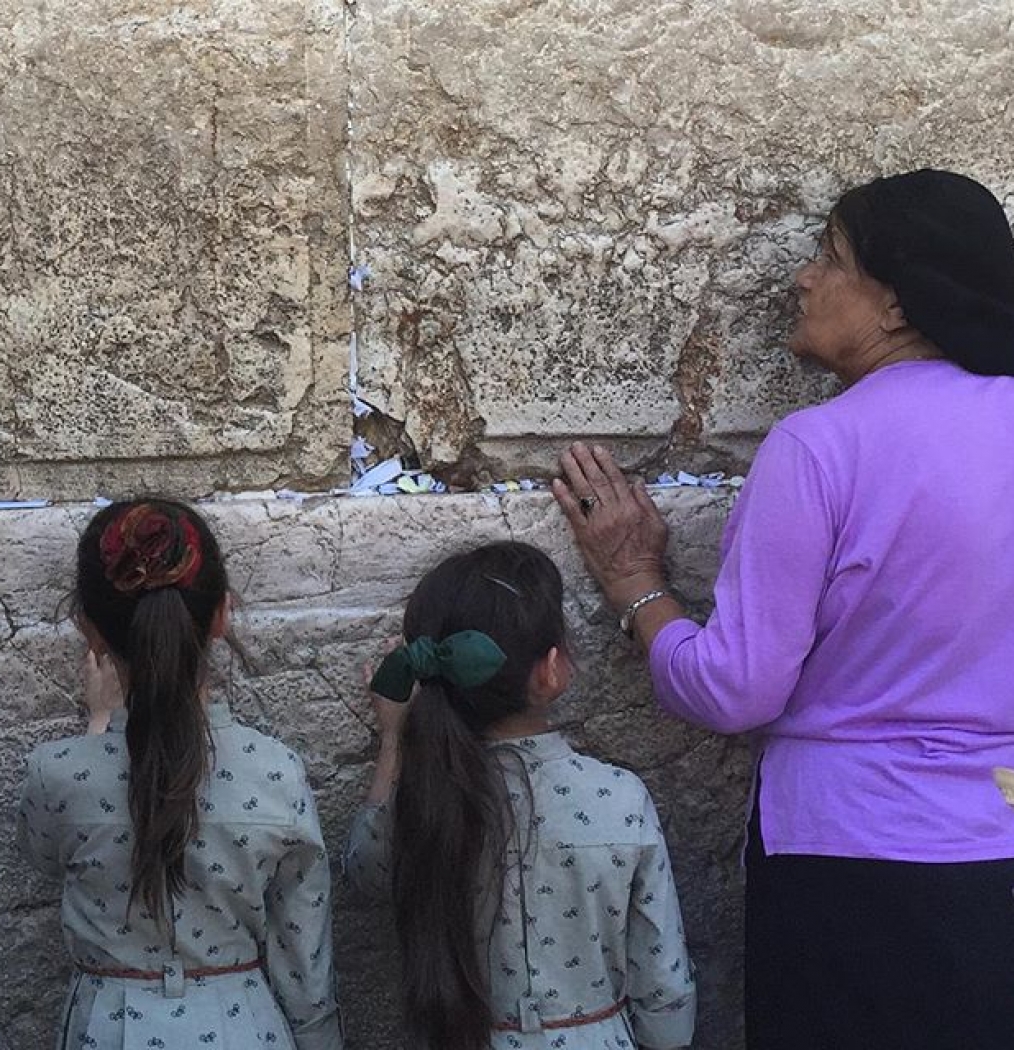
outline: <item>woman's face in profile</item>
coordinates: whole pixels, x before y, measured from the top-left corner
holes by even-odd
[[[789,349],[798,356],[812,359],[845,379],[857,378],[855,366],[861,363],[867,350],[880,341],[887,303],[893,299],[892,291],[862,270],[846,237],[830,223],[821,239],[817,256],[801,268],[795,277],[799,300],[800,315],[789,341]]]

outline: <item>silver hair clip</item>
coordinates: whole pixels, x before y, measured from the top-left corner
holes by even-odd
[[[508,590],[513,594],[520,599],[523,597],[522,593],[515,587],[511,584],[499,578],[488,575],[484,575],[483,578],[490,582],[494,583]]]

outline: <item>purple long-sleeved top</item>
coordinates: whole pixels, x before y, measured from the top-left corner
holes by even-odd
[[[944,361],[910,361],[875,371],[828,403],[798,412],[777,425],[762,444],[726,530],[713,614],[703,628],[684,618],[670,624],[656,637],[649,657],[656,693],[664,710],[721,732],[757,731],[762,754],[760,811],[766,852],[940,862],[1014,858],[1014,812],[993,782],[994,767],[1014,767],[1014,379],[974,376]]]

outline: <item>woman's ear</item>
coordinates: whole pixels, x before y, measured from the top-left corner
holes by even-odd
[[[226,593],[216,610],[210,626],[210,639],[217,639],[225,637],[229,634],[231,628],[232,594]]]
[[[885,306],[884,314],[881,323],[882,330],[886,332],[894,332],[908,327],[908,322],[901,305],[895,293],[891,289],[890,297]]]

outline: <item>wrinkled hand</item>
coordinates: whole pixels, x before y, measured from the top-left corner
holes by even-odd
[[[89,648],[83,663],[84,689],[84,703],[89,715],[89,732],[104,732],[113,711],[124,706],[123,689],[113,661],[108,653],[99,655]]]
[[[655,589],[665,589],[664,559],[669,528],[640,481],[630,484],[619,469],[610,453],[597,446],[590,449],[578,442],[561,456],[562,479],[553,480],[553,493],[573,528],[576,541],[589,569],[613,606],[620,612],[635,599]]]

